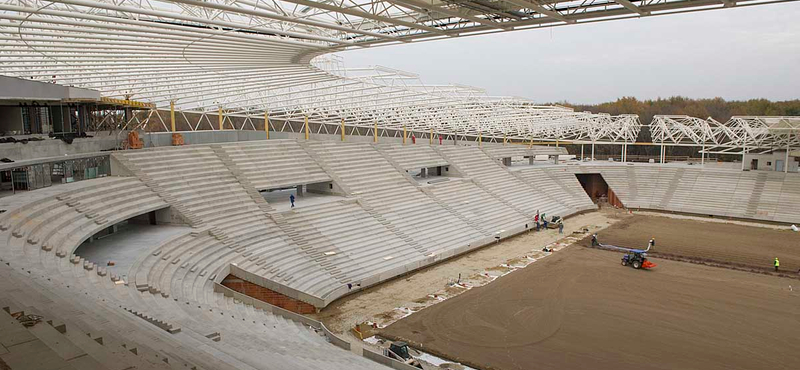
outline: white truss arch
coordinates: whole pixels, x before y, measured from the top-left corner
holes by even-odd
[[[109,98],[138,100],[165,110],[173,104],[181,111],[206,115],[222,110],[228,115],[247,117],[269,115],[270,119],[292,121],[304,120],[325,125],[344,123],[352,127],[380,127],[386,129],[434,130],[438,133],[497,138],[564,140],[623,143],[634,142],[640,126],[633,116],[613,117],[573,111],[560,107],[542,107],[522,98],[494,97],[477,88],[458,85],[426,85],[415,75],[382,67],[346,69],[332,52],[350,49],[540,27],[776,2],[757,0],[732,2],[727,0],[580,1],[482,0],[449,1],[391,0],[344,0],[335,2],[303,0],[0,0],[0,74],[97,90]]]

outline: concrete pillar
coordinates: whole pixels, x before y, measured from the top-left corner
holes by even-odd
[[[745,130],[744,135],[743,145],[742,152],[742,171],[744,171],[745,167],[745,157],[747,150],[746,146],[747,140],[747,133]]]
[[[219,130],[224,130],[224,120],[223,111],[221,106],[219,106],[218,109],[218,116],[219,126]]]
[[[553,156],[554,160],[554,164],[556,164],[556,166],[559,162],[559,155],[555,155]]]
[[[265,123],[265,127],[266,139],[270,139],[269,130],[269,125],[268,110],[266,110],[264,114]]]
[[[297,197],[302,197],[304,193],[304,185],[297,185],[296,187]]]
[[[305,140],[309,140],[309,127],[308,116],[305,116],[304,119],[304,126]]]
[[[344,142],[345,140],[345,122],[343,117],[341,120],[341,141]]]
[[[533,155],[532,155],[528,157],[529,161],[529,165],[534,165],[535,156]]]
[[[784,164],[784,172],[787,173],[788,173],[789,163],[789,158],[790,148],[788,142],[787,143],[786,152]]]
[[[623,147],[623,151],[622,160],[623,162],[627,162],[627,143],[624,143]]]
[[[420,172],[420,176],[423,178],[427,178],[428,177],[427,174],[427,168],[422,168]]]
[[[174,100],[171,100],[170,103],[170,108],[171,126],[171,130],[172,132],[176,132],[175,112],[175,107]]]
[[[704,166],[705,152],[704,153],[705,147],[705,145],[703,145],[701,151],[701,166]]]

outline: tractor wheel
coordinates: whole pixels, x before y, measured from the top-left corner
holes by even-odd
[[[636,269],[640,269],[641,267],[641,261],[636,260],[632,262],[632,267]]]
[[[627,266],[628,263],[626,262],[628,261],[623,259],[621,262],[622,267],[623,266]]]

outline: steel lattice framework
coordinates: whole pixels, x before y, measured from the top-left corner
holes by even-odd
[[[634,116],[615,117],[576,112],[559,107],[540,107],[525,99],[487,96],[482,90],[460,85],[427,86],[412,74],[381,68],[348,70],[330,53],[348,49],[514,30],[778,2],[783,1],[681,0],[628,1],[446,0],[313,0],[0,0],[0,74],[93,89],[110,98],[131,99],[154,104],[160,110],[175,104],[179,110],[208,114],[224,108],[225,114],[249,117],[267,114],[271,120],[307,120],[323,125],[338,125],[342,119],[351,127],[378,125],[384,128],[408,127],[458,135],[621,142],[634,142],[640,127]]]
[[[655,116],[650,126],[652,137],[654,143],[670,145],[702,146],[705,153],[740,154],[745,151],[765,153],[780,149],[785,149],[800,146],[800,117],[735,116],[726,122],[721,123],[711,118],[706,119],[684,116],[667,116]]]

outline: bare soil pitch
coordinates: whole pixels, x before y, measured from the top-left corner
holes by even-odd
[[[782,273],[796,275],[800,266],[800,233],[789,230],[779,230],[771,228],[667,217],[635,215],[627,218],[598,233],[600,243],[632,248],[646,248],[648,240],[652,237],[656,237],[656,247],[651,250],[653,256],[662,255],[666,257],[684,257],[702,262],[718,262],[751,269],[773,271],[773,258],[778,257],[781,263],[780,269]]]
[[[520,369],[797,369],[800,362],[800,291],[789,291],[793,280],[666,260],[654,260],[660,265],[651,272],[620,266],[621,253],[585,248],[576,245],[483,287],[476,288],[414,314],[387,327],[382,334],[391,338],[407,340],[417,347],[483,369],[515,370]]]

